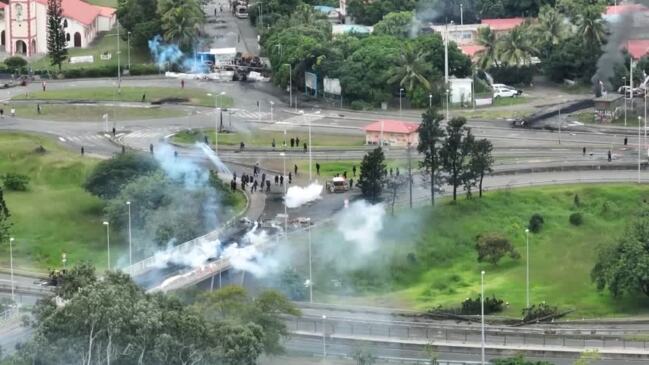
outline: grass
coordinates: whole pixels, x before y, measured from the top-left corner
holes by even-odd
[[[24,104],[14,104],[17,116],[21,118],[50,120],[59,121],[103,121],[103,115],[108,113],[109,121],[137,120],[150,119],[179,117],[187,115],[180,110],[163,108],[118,107],[113,107],[98,105],[80,105],[58,104],[41,104],[41,115],[37,111],[37,107],[33,104],[28,105]],[[4,107],[7,112],[9,107]]]
[[[494,98],[494,100],[492,106],[496,107],[499,106],[508,106],[524,104],[529,103],[534,98],[526,97],[510,97],[508,98]]]
[[[460,115],[470,119],[493,120],[499,120],[512,118],[513,119],[520,118],[533,113],[534,110],[532,108],[523,110],[517,110],[513,111],[509,110],[490,110],[487,106],[482,108],[477,108],[474,110],[467,109],[455,111],[452,113],[455,115]]]
[[[215,101],[214,96],[208,96],[207,91],[202,89],[155,87],[122,87],[121,92],[117,93],[116,88],[101,87],[99,88],[74,88],[33,92],[29,94],[24,94],[14,97],[15,100],[69,100],[78,101],[141,102],[143,94],[146,94],[146,102],[153,102],[169,98],[178,98],[188,100],[180,104],[195,105],[209,107],[214,107]],[[225,107],[231,107],[233,104],[233,99],[226,95],[219,98],[219,105]]]
[[[88,3],[101,6],[111,7],[113,8],[117,8],[117,0],[86,0]]]
[[[480,270],[486,270],[485,295],[495,295],[510,303],[504,314],[519,317],[525,302],[525,228],[532,213],[542,213],[546,224],[539,234],[530,234],[530,258],[531,300],[533,304],[544,301],[564,309],[574,309],[573,318],[624,315],[649,314],[649,299],[641,294],[614,299],[608,291],[598,292],[590,279],[590,272],[596,259],[598,247],[613,244],[624,230],[629,220],[649,197],[649,188],[643,185],[577,185],[494,192],[486,194],[483,199],[461,200],[452,205],[447,199],[435,207],[406,211],[400,216],[390,219],[390,224],[381,233],[382,247],[374,257],[366,257],[363,261],[373,263],[347,273],[336,272],[331,263],[320,263],[316,280],[323,283],[342,278],[342,282],[354,282],[355,297],[344,297],[345,303],[384,304],[388,303],[423,310],[438,306],[457,307],[466,297],[477,297],[480,289]],[[522,255],[520,260],[504,259],[496,266],[478,262],[474,248],[476,235],[487,232],[498,232],[508,237]],[[570,225],[568,218],[576,210],[584,215],[584,224],[578,227]],[[341,292],[335,289],[328,289],[318,294],[326,298]],[[328,238],[325,245],[336,245],[337,237]],[[580,206],[574,207],[574,194],[579,194]],[[336,230],[329,229],[323,235],[329,235]]]
[[[72,64],[66,61],[62,65],[62,69],[68,69],[93,68],[103,66],[110,66],[117,65],[117,42],[116,38],[117,32],[116,28],[109,31],[99,34],[95,40],[86,48],[72,48],[68,49],[68,57],[87,56],[94,56],[94,63],[80,63]],[[130,54],[131,64],[140,64],[151,63],[151,57],[149,51],[146,47],[136,47],[131,44]],[[50,59],[45,56],[31,63],[31,68],[39,70],[49,69],[53,71],[58,69],[50,64]],[[121,57],[121,61],[122,67],[127,67],[128,63],[128,49],[126,41],[120,41]],[[116,0],[92,0],[91,2],[100,5],[115,6]],[[112,54],[111,60],[101,60],[100,56],[106,52]]]
[[[96,164],[97,160],[81,157],[66,150],[44,137],[13,133],[1,133],[0,138],[0,173],[13,172],[28,175],[31,180],[28,192],[17,192],[5,191],[5,199],[12,216],[13,227],[11,234],[15,237],[14,256],[17,267],[43,269],[60,266],[61,254],[65,252],[68,257],[68,265],[87,260],[102,268],[106,266],[105,229],[101,224],[102,220],[103,201],[85,192],[81,186],[86,176]],[[9,264],[8,247],[4,243],[0,248],[0,264],[6,268]],[[40,154],[33,151],[40,145],[44,146],[48,153]],[[115,245],[112,257],[116,257],[120,246]]]
[[[282,148],[285,136],[282,132],[261,131],[257,130],[250,133],[234,132],[236,133],[221,133],[217,136],[219,145],[234,146],[239,146],[240,142],[244,142],[246,146],[253,147],[271,147],[273,139],[275,139],[277,148]],[[318,134],[314,137],[312,134],[312,147],[342,147],[363,146],[365,142],[364,136],[346,135],[334,135]],[[214,141],[214,128],[210,129],[197,129],[181,131],[172,138],[173,142],[190,144],[199,141],[203,141],[205,136],[208,136],[209,141]],[[290,149],[290,138],[299,138],[300,142],[300,148],[303,148],[303,143],[308,143],[308,133],[300,132],[290,132],[286,137],[288,145]]]

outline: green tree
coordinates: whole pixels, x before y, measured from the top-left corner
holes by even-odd
[[[147,47],[148,41],[158,34],[162,32],[160,19],[156,12],[151,9],[157,9],[158,0],[118,0],[118,4],[116,13],[119,24],[125,29],[131,33],[130,39],[133,46],[140,47]]]
[[[182,50],[187,51],[191,50],[200,33],[201,27],[204,22],[204,14],[199,2],[195,0],[158,0],[158,14],[161,20],[161,27],[164,39],[168,42],[176,42]]]
[[[649,210],[643,209],[626,230],[623,235],[615,245],[601,249],[596,263],[591,272],[591,278],[596,284],[599,291],[607,287],[612,294],[616,297],[626,294],[634,295],[639,292],[649,297],[649,279],[646,274],[646,269],[649,264]]]
[[[12,191],[25,191],[28,189],[28,185],[30,180],[28,176],[20,174],[14,173],[6,173],[3,178],[3,184],[6,189]]]
[[[22,72],[23,68],[27,66],[28,65],[28,61],[22,57],[18,56],[10,56],[12,57],[7,57],[3,62],[9,71],[18,73]]]
[[[10,218],[11,215],[4,199],[4,196],[2,188],[0,188],[0,242],[7,242],[9,238],[11,225]]]
[[[552,363],[544,361],[529,361],[525,359],[522,355],[517,355],[519,356],[509,358],[501,359],[497,359],[493,360],[493,365],[553,365]]]
[[[606,32],[601,14],[601,7],[593,5],[584,7],[577,17],[576,21],[577,29],[576,36],[583,39],[589,50],[599,49],[605,41]]]
[[[473,183],[478,185],[479,191],[479,196],[481,199],[483,192],[483,181],[485,175],[493,171],[492,167],[494,163],[494,158],[492,154],[493,146],[489,140],[485,139],[481,139],[474,143],[471,152],[469,167],[471,179]]]
[[[499,61],[499,51],[497,42],[495,34],[489,27],[479,27],[477,37],[476,42],[484,48],[479,52],[478,66],[483,70],[485,70],[493,66],[498,66],[500,62]]]
[[[430,65],[425,61],[426,53],[421,50],[416,50],[411,44],[406,44],[402,49],[401,53],[395,68],[393,70],[393,74],[389,81],[391,83],[398,82],[399,86],[403,87],[407,90],[413,90],[417,84],[421,86],[426,90],[430,90],[431,86],[425,75],[430,73]]]
[[[417,3],[415,0],[376,0],[369,2],[365,0],[350,0],[347,5],[347,9],[349,14],[357,23],[367,25],[373,25],[379,22],[387,13],[402,11],[410,11],[414,10]]]
[[[67,58],[67,51],[65,34],[65,30],[63,26],[63,15],[62,0],[48,0],[47,5],[47,43],[48,53],[52,66],[58,66],[59,71],[61,71],[62,63]]]
[[[569,33],[565,23],[565,16],[562,14],[555,8],[546,5],[541,8],[538,18],[538,23],[532,27],[539,48],[542,52],[543,58],[547,58],[550,53],[551,49],[560,44],[566,37]]]
[[[401,12],[395,12],[389,13],[383,17],[383,19],[374,25],[373,34],[378,35],[385,35],[394,36],[402,38],[406,38],[409,37],[412,30],[413,12],[409,11],[405,11]]]
[[[94,284],[97,280],[97,278],[94,266],[88,263],[83,263],[73,267],[65,272],[59,279],[56,288],[56,294],[64,299],[71,299],[80,289]]]
[[[467,162],[473,148],[474,138],[470,131],[466,126],[466,119],[462,117],[450,119],[446,129],[446,133],[447,137],[440,150],[440,156],[443,168],[447,175],[447,182],[453,187],[453,200],[457,200],[457,189],[462,183],[464,179],[464,175],[470,170]]]
[[[111,159],[101,161],[93,170],[84,183],[84,188],[91,193],[104,199],[110,199],[116,197],[123,185],[142,175],[147,175],[159,169],[158,163],[152,158],[146,155],[131,153],[117,155]]]
[[[573,365],[589,365],[596,361],[600,360],[601,356],[598,350],[597,349],[593,349],[591,350],[587,350],[581,353],[579,359],[573,363],[575,364]]]
[[[527,65],[531,63],[531,57],[537,54],[539,52],[532,43],[530,27],[525,24],[523,24],[516,27],[506,34],[501,37],[498,41],[498,46],[499,57],[502,62],[507,65],[518,66]]]
[[[240,324],[231,324],[227,323],[215,328],[213,336],[218,339],[224,364],[231,365],[255,365],[259,356],[262,354],[263,350],[262,340],[264,336],[263,329],[258,325],[254,323]]]
[[[430,109],[422,115],[422,122],[418,128],[419,142],[417,149],[419,153],[424,155],[423,161],[420,162],[420,166],[423,168],[430,178],[431,204],[434,205],[435,199],[435,192],[439,190],[439,185],[441,185],[441,178],[438,177],[441,169],[440,150],[445,134],[439,123],[445,118],[434,109]]]
[[[377,148],[367,153],[362,160],[360,167],[360,171],[361,171],[358,182],[358,186],[361,190],[362,196],[367,200],[374,203],[379,201],[383,190],[385,171],[386,167],[385,162],[385,157],[381,147],[377,147]]]

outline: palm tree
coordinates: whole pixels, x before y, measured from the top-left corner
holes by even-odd
[[[495,33],[491,31],[490,27],[481,27],[478,31],[477,39],[477,43],[484,48],[478,53],[479,55],[478,66],[484,70],[494,65],[499,65],[499,58],[496,38]]]
[[[577,36],[582,37],[590,47],[600,47],[604,42],[606,32],[601,15],[598,11],[598,8],[594,6],[588,6],[584,11],[579,14],[577,18]]]
[[[198,37],[199,32],[204,19],[204,15],[200,7],[199,3],[194,0],[183,0],[181,4],[173,4],[169,2],[166,4],[159,4],[163,35],[165,40],[171,42],[177,42],[180,48],[184,50],[191,49],[194,42]]]
[[[428,54],[422,50],[417,51],[413,46],[408,44],[402,48],[402,49],[395,68],[389,81],[391,84],[398,81],[400,86],[405,88],[407,90],[413,90],[418,83],[426,90],[430,90],[431,86],[430,81],[425,77],[431,73],[432,69],[431,65],[426,60]]]
[[[557,10],[545,4],[540,10],[538,17],[538,24],[535,28],[537,38],[541,44],[552,45],[557,45],[566,37],[566,30],[565,17]]]
[[[518,66],[528,64],[531,62],[531,57],[539,52],[532,44],[528,25],[522,24],[513,29],[498,40],[498,50],[501,61],[509,65]]]

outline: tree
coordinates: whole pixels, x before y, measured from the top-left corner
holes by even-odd
[[[589,5],[582,9],[582,10],[577,17],[576,21],[577,29],[576,36],[583,39],[589,50],[599,49],[605,41],[606,34],[601,13],[601,7],[594,5]]]
[[[73,267],[62,274],[57,283],[56,290],[57,295],[64,299],[71,299],[80,289],[94,284],[97,280],[95,269],[95,267],[89,263],[83,263]]]
[[[360,167],[360,174],[358,182],[358,185],[361,190],[362,196],[369,201],[374,203],[379,201],[383,189],[385,173],[386,169],[384,152],[381,147],[377,147],[377,148],[367,153],[362,160]]]
[[[61,71],[62,63],[67,58],[67,51],[65,34],[65,30],[63,26],[63,15],[62,0],[48,0],[47,17],[48,15],[47,26],[47,44],[48,52],[52,66],[58,66],[59,72]]]
[[[514,247],[508,239],[500,234],[496,233],[488,233],[486,234],[482,234],[478,236],[475,248],[478,254],[478,262],[488,262],[495,266],[505,255],[509,255],[512,259],[516,259],[520,258],[520,254],[516,251]]]
[[[156,12],[151,9],[157,9],[158,0],[119,0],[116,13],[119,24],[126,30],[131,32],[130,40],[135,47],[147,47],[148,41],[158,34],[162,33],[160,18]]]
[[[598,350],[596,349],[590,349],[592,350],[587,350],[581,353],[579,359],[575,361],[574,365],[589,365],[596,361],[600,360],[601,356]]]
[[[462,117],[450,119],[446,129],[446,133],[447,137],[440,151],[440,156],[443,168],[447,175],[447,182],[453,187],[453,200],[457,200],[457,188],[463,183],[464,176],[469,170],[467,165],[467,161],[473,148],[474,138],[470,131],[466,126],[466,119]]]
[[[522,355],[517,355],[519,356],[509,358],[501,359],[496,359],[492,361],[493,365],[553,365],[552,363],[544,361],[529,361],[525,359]]]
[[[407,90],[413,90],[418,83],[427,90],[430,90],[431,86],[430,82],[426,79],[425,75],[431,73],[430,66],[426,61],[426,53],[422,50],[416,50],[411,44],[406,44],[402,49],[401,53],[396,66],[393,70],[393,75],[389,81],[391,83],[398,82],[399,86],[403,87]]]
[[[27,60],[19,56],[10,56],[12,57],[7,57],[4,61],[4,63],[8,70],[12,72],[20,73],[23,68],[28,64]]]
[[[10,230],[11,226],[10,217],[10,213],[5,202],[2,188],[0,188],[0,242],[6,242],[9,238]]]
[[[643,209],[622,235],[617,244],[601,249],[596,263],[591,272],[591,279],[596,283],[598,291],[607,288],[616,297],[626,294],[634,295],[639,292],[649,297],[649,278],[645,272],[649,264],[649,209]]]
[[[408,176],[404,175],[397,176],[391,177],[386,180],[386,186],[388,191],[390,195],[391,213],[394,216],[394,210],[399,191],[408,183]]]
[[[445,134],[439,123],[445,118],[434,109],[430,109],[422,115],[422,122],[418,128],[419,142],[417,149],[419,153],[424,155],[424,159],[420,162],[420,166],[423,168],[430,178],[431,204],[434,205],[435,199],[435,194],[442,180],[437,178],[441,169],[440,152],[440,148]]]
[[[5,189],[13,191],[26,191],[30,180],[28,176],[20,174],[14,173],[7,173],[3,178],[3,182]]]
[[[472,180],[477,183],[479,190],[479,197],[482,198],[483,188],[483,180],[485,175],[490,173],[493,171],[492,167],[494,163],[494,158],[492,154],[493,146],[489,140],[485,139],[482,139],[475,142],[471,151],[469,167],[471,179]]]
[[[556,8],[546,5],[541,8],[538,17],[538,24],[533,27],[536,39],[538,40],[540,47],[543,51],[544,58],[548,56],[550,49],[559,44],[563,41],[568,33],[565,24],[565,17]]]
[[[485,70],[495,65],[498,66],[499,64],[499,51],[497,42],[495,34],[489,27],[480,27],[478,31],[476,42],[484,48],[479,52],[478,66],[483,70]]]
[[[376,360],[376,356],[375,358],[372,353],[369,349],[363,348],[359,348],[354,351],[353,355],[352,355],[357,364],[358,365],[371,365],[375,364]]]
[[[223,325],[215,328],[213,336],[218,339],[224,364],[229,365],[255,365],[259,356],[262,354],[263,350],[262,340],[264,336],[263,329],[258,325],[254,323],[240,324],[231,324],[227,323]]]
[[[200,33],[201,26],[204,22],[204,14],[198,1],[194,0],[158,0],[158,14],[161,20],[161,26],[164,39],[168,42],[173,42],[177,43],[180,49],[186,51],[193,49],[194,43]]]
[[[413,13],[410,11],[404,11],[402,12],[395,12],[389,13],[383,17],[383,19],[374,25],[373,34],[378,35],[388,35],[403,38],[410,37],[412,29]]]
[[[531,57],[537,54],[539,52],[532,43],[530,28],[527,24],[521,24],[513,29],[508,33],[502,36],[498,41],[498,46],[499,57],[502,62],[508,65],[517,66],[527,65],[531,63]]]
[[[350,0],[347,5],[347,9],[350,16],[354,19],[356,23],[367,25],[373,25],[380,21],[385,15],[391,12],[404,11],[410,11],[414,9],[417,3],[415,0],[376,0],[369,2],[365,0]]]
[[[117,196],[122,186],[139,176],[147,175],[159,169],[158,163],[152,158],[148,156],[134,153],[118,154],[111,159],[102,161],[95,167],[84,183],[84,188],[91,193],[104,199],[110,199]]]

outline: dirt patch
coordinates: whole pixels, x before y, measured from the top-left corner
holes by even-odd
[[[169,104],[176,104],[187,103],[191,100],[190,99],[181,97],[167,97],[169,98],[164,98],[155,100],[150,103],[154,105]]]

